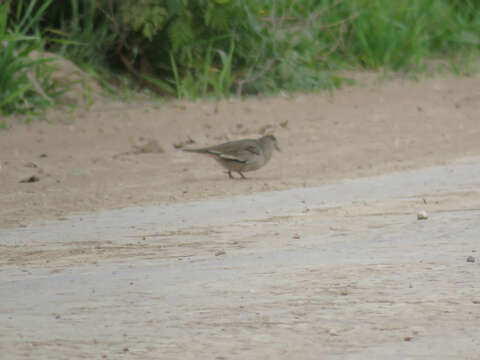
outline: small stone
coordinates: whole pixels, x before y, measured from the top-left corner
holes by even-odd
[[[269,124],[262,126],[258,131],[259,134],[263,135],[267,133],[267,132],[273,128],[274,127],[270,124]]]
[[[417,213],[417,220],[424,220],[428,219],[428,215],[426,211],[424,210],[423,210]]]
[[[215,256],[219,256],[224,255],[227,253],[223,250],[219,250],[215,252]]]
[[[412,336],[405,336],[403,340],[407,342],[411,341],[413,338]]]
[[[40,178],[38,176],[32,175],[34,176],[31,176],[22,180],[20,180],[20,183],[31,183],[40,181]]]
[[[423,329],[421,328],[415,327],[411,329],[411,331],[413,335],[417,335],[423,331]]]
[[[338,336],[338,334],[336,330],[334,329],[330,329],[326,332],[331,336]]]
[[[38,168],[38,167],[35,163],[31,162],[28,162],[24,164],[25,167],[32,168]]]
[[[134,145],[133,153],[135,154],[156,153],[162,153],[165,151],[158,141],[154,139],[149,139],[146,143],[142,144]]]
[[[473,263],[475,262],[475,258],[472,256],[468,256],[466,259],[467,262]]]
[[[186,140],[178,142],[173,144],[173,147],[176,149],[182,149],[185,145],[189,145],[194,144],[197,142],[194,140],[189,136],[188,137]]]
[[[298,234],[294,234],[292,238],[295,239],[299,239],[302,237]]]
[[[473,304],[480,304],[480,298],[473,298],[472,301]]]

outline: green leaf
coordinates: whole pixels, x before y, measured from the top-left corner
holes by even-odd
[[[184,9],[185,5],[183,0],[167,0],[167,8],[170,16],[171,15],[177,15],[181,13]]]
[[[455,35],[455,41],[459,42],[460,43],[472,45],[480,45],[480,37],[478,33],[476,33],[468,31],[461,31],[456,37]]]

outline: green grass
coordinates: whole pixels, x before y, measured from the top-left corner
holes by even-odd
[[[421,0],[410,0],[396,1],[377,0],[369,1],[350,2],[350,12],[356,11],[359,15],[352,24],[350,46],[345,49],[346,54],[352,64],[371,69],[382,67],[398,71],[421,71],[425,69],[425,61],[430,58],[440,56],[449,57],[459,51],[470,53],[478,49],[480,44],[480,5],[473,1]]]
[[[13,26],[9,26],[8,17],[9,11],[14,11],[10,7],[10,2],[3,2],[0,6],[0,111],[4,113],[34,113],[41,112],[44,108],[54,105],[56,98],[66,90],[52,79],[55,57],[46,58],[39,56],[43,50],[43,41],[36,31],[35,25],[52,0],[45,1],[36,9],[37,1],[25,2],[19,0],[17,4],[17,14],[23,11],[23,15]],[[37,34],[27,35],[32,32]],[[24,7],[25,3],[29,6]]]
[[[139,84],[147,84],[158,93],[186,99],[215,98],[284,92],[311,91],[337,88],[348,80],[339,75],[344,70],[380,70],[382,74],[399,73],[419,74],[431,72],[431,60],[441,60],[445,65],[438,69],[460,75],[468,75],[476,71],[480,52],[480,1],[476,0],[254,0],[190,1],[140,0],[124,0],[120,2],[101,0],[29,1],[17,0],[17,4],[30,5],[16,8],[8,14],[11,26],[6,28],[5,2],[0,23],[0,39],[9,43],[0,66],[0,74],[15,74],[15,78],[0,80],[3,101],[9,97],[9,105],[3,104],[3,111],[37,107],[35,102],[49,101],[30,86],[25,69],[34,69],[50,99],[56,94],[55,86],[49,82],[49,71],[36,69],[50,64],[32,64],[26,60],[30,51],[42,49],[43,44],[72,60],[98,78],[111,93],[119,93],[118,88],[129,92]],[[13,54],[21,54],[20,60],[15,60]],[[14,71],[6,72],[8,62]],[[122,74],[130,74],[129,80]]]
[[[180,75],[173,53],[170,57],[174,78],[173,84],[176,90],[176,94],[178,98],[188,99],[192,100],[200,97],[205,98],[211,94],[218,100],[222,98],[229,93],[233,82],[232,71],[232,62],[235,46],[233,39],[230,39],[230,44],[228,52],[218,49],[214,50],[212,41],[207,49],[205,58],[201,67],[194,67],[186,74]]]
[[[59,14],[59,28],[51,27],[50,26],[45,29],[46,34],[51,36],[50,50],[60,54],[64,57],[73,61],[80,66],[87,66],[99,68],[105,68],[107,64],[108,49],[112,47],[115,41],[115,37],[114,30],[110,21],[104,17],[106,16],[101,10],[104,8],[98,7],[97,0],[65,0],[63,5],[69,10],[66,14],[65,9]],[[104,19],[99,22],[99,18]]]
[[[0,130],[8,130],[8,128],[9,128],[7,123],[6,121],[2,119],[0,122]]]
[[[189,99],[211,95],[216,97],[238,95],[332,89],[342,85],[347,79],[337,75],[339,70],[380,70],[388,72],[420,73],[427,70],[427,64],[430,59],[442,58],[450,62],[450,70],[457,74],[468,74],[473,72],[479,59],[480,41],[480,2],[469,0],[405,0],[401,1],[379,0],[305,0],[301,2],[291,0],[261,1],[230,2],[243,19],[236,28],[232,26],[228,33],[235,45],[226,63],[226,56],[215,57],[211,54],[227,54],[232,45],[214,38],[206,45],[198,60],[185,63],[178,61],[174,50],[169,56],[177,96]],[[219,87],[216,83],[223,71],[229,79]],[[187,45],[188,53],[195,54],[195,45]]]

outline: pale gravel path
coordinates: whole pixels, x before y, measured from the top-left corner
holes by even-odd
[[[480,355],[480,203],[480,160],[468,159],[461,163],[378,177],[353,180],[327,186],[155,207],[129,209],[71,217],[66,220],[20,229],[0,230],[1,247],[0,265],[0,347],[3,359],[222,359],[478,359]],[[430,214],[428,221],[417,221],[415,212],[425,208]],[[469,254],[477,258],[475,263],[465,262]],[[221,249],[226,254],[214,256]]]

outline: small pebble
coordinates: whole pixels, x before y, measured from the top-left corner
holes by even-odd
[[[413,338],[412,336],[405,336],[403,340],[407,342],[411,341]]]
[[[467,262],[473,263],[475,262],[475,258],[472,256],[468,256],[466,259]]]
[[[332,336],[338,336],[338,334],[336,330],[334,329],[329,329],[328,332],[329,335]]]
[[[424,210],[423,210],[417,213],[417,220],[424,220],[428,219],[428,215],[426,211]]]
[[[133,153],[135,154],[154,153],[162,153],[166,150],[160,145],[158,141],[154,139],[149,139],[146,143],[142,144],[134,145],[133,149]]]
[[[25,179],[18,181],[21,183],[31,183],[40,181],[40,178],[38,176],[32,175],[34,176],[31,176]]]
[[[475,304],[480,304],[480,298],[474,298],[473,300],[472,298],[472,303]]]
[[[225,255],[227,253],[223,250],[219,250],[215,252],[215,256]]]
[[[423,329],[421,328],[415,327],[411,329],[413,335],[418,335],[419,333],[423,331]]]

